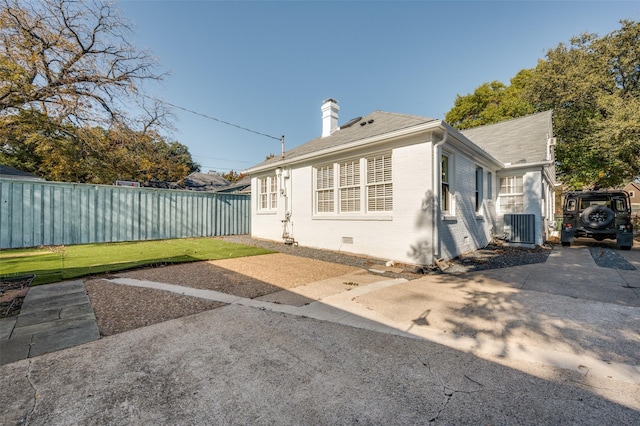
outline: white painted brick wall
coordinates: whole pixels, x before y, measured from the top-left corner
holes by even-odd
[[[450,259],[462,254],[470,252],[485,246],[490,241],[492,224],[487,205],[477,215],[475,209],[476,163],[470,158],[460,152],[450,151],[453,155],[454,187],[454,213],[453,218],[448,217],[440,223],[440,234],[441,244],[439,258]],[[484,190],[482,194],[486,194],[486,170],[483,170],[485,177],[483,181]]]
[[[257,179],[252,178],[252,235],[257,238],[281,241],[286,200],[290,207],[291,217],[289,229],[293,238],[303,246],[362,254],[380,259],[412,264],[433,264],[432,226],[433,222],[432,208],[434,200],[432,189],[432,150],[430,140],[394,147],[392,158],[393,162],[394,206],[392,214],[368,215],[349,218],[345,216],[326,218],[314,217],[313,164],[302,165],[290,170],[290,179],[282,180],[287,197],[279,197],[278,214],[261,214],[257,209]],[[456,153],[454,166],[455,180],[455,222],[440,222],[441,250],[439,257],[448,258],[483,247],[489,240],[491,224],[489,213],[492,209],[483,209],[487,221],[476,220],[475,207],[475,162],[461,153]],[[440,213],[436,218],[436,224],[440,221]]]

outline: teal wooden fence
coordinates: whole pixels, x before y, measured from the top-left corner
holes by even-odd
[[[149,240],[245,234],[250,233],[250,196],[243,194],[219,194],[202,192],[65,183],[0,179],[0,249],[56,245],[65,245],[106,242]]]

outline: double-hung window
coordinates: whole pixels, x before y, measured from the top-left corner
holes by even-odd
[[[367,157],[355,158],[321,166],[314,167],[314,194],[315,214],[329,217],[343,215],[343,217],[365,216],[369,214],[373,217],[377,213],[393,211],[392,157],[390,152]]]
[[[270,189],[269,193],[270,201],[270,207],[273,211],[277,209],[277,181],[276,177],[271,177],[270,180]]]
[[[258,178],[258,211],[273,211],[277,210],[277,180],[276,176],[272,176],[268,177]]]
[[[316,186],[315,190],[316,204],[316,209],[318,213],[334,213],[334,171],[333,164],[316,168]]]
[[[268,197],[269,199],[268,187],[269,179],[266,177],[259,179],[259,205],[258,203],[259,210],[268,210]]]
[[[339,164],[339,200],[340,212],[360,212],[360,164],[359,160],[354,160],[345,162]]]
[[[524,199],[523,176],[507,176],[500,178],[499,203],[501,213],[524,213]]]
[[[450,179],[450,159],[448,155],[444,154],[441,157],[441,209],[443,213],[450,213],[451,209],[451,202]]]
[[[487,172],[487,197],[490,201],[493,197],[492,190],[493,183],[492,179],[492,174],[491,172]]]
[[[393,211],[392,163],[390,153],[372,157],[367,159],[367,211]]]
[[[483,196],[483,169],[480,167],[476,167],[475,180],[475,212],[479,212],[482,206]]]

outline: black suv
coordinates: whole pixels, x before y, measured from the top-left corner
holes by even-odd
[[[633,246],[633,227],[631,221],[631,206],[629,194],[624,191],[579,191],[566,194],[563,207],[563,220],[561,234],[561,242],[563,246],[569,246],[575,238],[582,237],[592,238],[599,242],[605,239],[615,239],[617,244],[621,249],[628,250]]]

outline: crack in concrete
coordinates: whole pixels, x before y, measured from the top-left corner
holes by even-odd
[[[425,367],[426,367],[430,375],[434,377],[439,383],[446,398],[441,408],[437,412],[429,421],[430,423],[437,421],[441,414],[447,407],[449,403],[454,392],[449,394],[447,393],[448,387],[440,376],[433,371],[430,364],[428,360],[422,360],[419,354],[412,350],[410,350],[419,362]]]
[[[490,392],[505,393],[505,392],[490,388],[486,388],[484,384],[479,381],[472,378],[468,374],[463,374],[463,377],[479,387],[479,389],[457,389],[447,384],[441,376],[434,372],[430,364],[429,360],[423,360],[419,354],[412,350],[411,351],[418,361],[425,367],[426,367],[430,375],[436,379],[440,386],[445,399],[441,407],[437,412],[429,421],[431,423],[438,421],[443,412],[444,412],[455,395],[459,393],[464,394],[470,394],[487,391]]]
[[[635,289],[636,289],[640,288],[640,287],[636,286],[632,286],[631,284],[620,271],[622,271],[620,269],[616,269],[616,271],[621,278],[625,283],[627,285],[621,286],[624,288],[629,288],[633,290],[637,297],[638,297],[638,295],[635,291]]]
[[[31,378],[31,376],[33,361],[30,359],[25,377],[33,390],[33,405],[30,411],[26,415],[20,422],[22,424],[29,425],[29,419],[36,410],[38,403],[38,392],[36,387],[34,383]]]
[[[34,344],[34,336],[33,333],[30,337],[29,345],[29,349],[26,358],[31,358],[31,350]]]
[[[522,284],[519,288],[520,289],[524,289],[525,286],[531,275],[532,274],[528,273]]]

